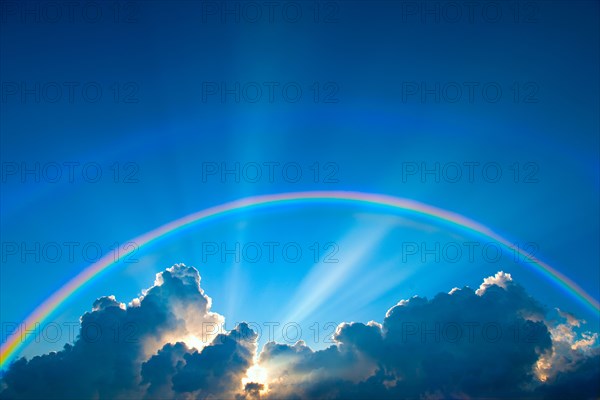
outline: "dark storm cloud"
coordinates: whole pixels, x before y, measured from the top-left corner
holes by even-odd
[[[234,330],[226,334],[219,334],[210,346],[206,347],[200,352],[185,355],[185,365],[173,378],[173,391],[178,392],[197,392],[198,398],[205,398],[211,395],[219,397],[231,397],[239,389],[241,381],[247,370],[252,364],[254,355],[256,351],[256,343],[257,335],[243,322]]]
[[[548,318],[548,311],[514,282],[509,274],[499,273],[489,278],[476,290],[467,287],[440,294],[431,299],[416,297],[401,301],[387,312],[382,323],[343,323],[335,330],[335,345],[315,352],[302,341],[292,345],[269,342],[257,355],[257,334],[243,322],[230,332],[219,331],[224,318],[210,311],[211,302],[200,287],[200,276],[194,268],[177,265],[157,275],[155,285],[127,307],[111,296],[95,300],[92,311],[82,315],[80,336],[61,351],[27,360],[23,358],[12,364],[2,379],[0,399],[22,398],[183,399],[234,398],[240,400],[261,399],[366,398],[398,399],[407,398],[595,398],[599,395],[600,359],[596,334],[577,332],[584,322],[573,315],[559,310],[556,319]],[[256,361],[269,374],[266,382],[254,382],[243,379]]]
[[[175,344],[167,344],[146,362],[142,364],[141,370],[142,384],[148,384],[146,396],[149,398],[169,398],[172,394],[172,377],[182,369],[185,364],[184,356],[189,353],[189,348],[183,343],[179,342]]]
[[[275,382],[270,385],[270,395],[274,398],[293,396],[301,398],[445,398],[505,398],[550,396],[556,391],[571,387],[571,398],[587,394],[598,394],[599,390],[590,390],[591,383],[599,381],[598,369],[582,372],[594,358],[584,357],[580,365],[572,368],[579,373],[560,374],[556,383],[542,390],[540,381],[536,375],[536,364],[541,356],[552,351],[552,340],[547,327],[542,319],[545,313],[543,307],[525,293],[522,287],[513,283],[509,275],[500,273],[487,279],[477,291],[467,288],[455,289],[449,294],[442,293],[430,300],[418,297],[402,301],[387,312],[383,325],[355,323],[339,325],[335,337],[336,345],[322,351],[313,352],[301,343],[291,346],[272,343],[266,345],[260,356],[261,365],[276,371]],[[577,380],[581,381],[581,389],[569,385]],[[561,378],[567,383],[559,384]]]
[[[247,370],[253,364],[253,357],[256,352],[256,333],[249,328],[247,324],[243,323],[226,334],[219,334],[210,345],[199,351],[189,349],[183,343],[167,344],[146,362],[141,365],[142,384],[149,384],[146,394],[146,398],[175,398],[184,393],[193,392],[193,398],[202,399],[213,397],[220,398],[224,397],[231,398],[240,390],[241,381]]]
[[[543,397],[551,399],[595,399],[599,398],[600,392],[600,353],[597,348],[592,351],[592,354],[575,361],[573,366],[569,370],[559,372],[544,385],[540,386],[537,390]]]
[[[126,308],[112,296],[100,298],[93,303],[93,311],[85,313],[81,318],[80,334],[73,345],[66,345],[62,351],[36,357],[29,361],[22,358],[9,368],[2,380],[5,387],[1,394],[3,398],[128,398],[137,397],[140,389],[140,364],[156,351],[156,343],[164,344],[165,339],[175,336],[184,337],[190,329],[199,328],[201,322],[219,324],[223,318],[210,312],[210,300],[199,287],[200,278],[196,269],[177,265],[157,275],[156,284],[145,293],[138,306]],[[191,323],[181,317],[191,313],[196,314]],[[196,334],[200,337],[202,332],[197,329]]]

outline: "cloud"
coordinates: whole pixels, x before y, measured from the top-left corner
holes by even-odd
[[[407,300],[402,300],[388,311],[382,324],[343,323],[339,326],[334,337],[336,344],[324,350],[314,352],[300,342],[293,346],[274,343],[267,344],[260,355],[259,363],[269,370],[277,371],[269,382],[269,396],[273,398],[390,398],[544,398],[592,398],[600,394],[598,367],[590,367],[597,359],[596,336],[591,334],[567,335],[570,352],[564,351],[564,327],[546,318],[546,310],[506,273],[500,272],[486,279],[478,290],[454,288],[449,294],[441,293],[430,300],[416,296]],[[550,369],[558,369],[550,380],[540,380],[538,363],[546,358]],[[570,367],[567,371],[559,365],[567,361]],[[551,357],[558,352],[560,360]]]
[[[511,284],[512,280],[512,276],[510,274],[500,271],[493,276],[485,278],[483,282],[480,286],[478,290],[476,290],[476,295],[483,295],[488,288],[494,286],[498,286],[502,288],[506,289],[507,285]]]
[[[600,390],[600,353],[597,348],[593,350],[592,354],[584,357],[577,357],[571,364],[571,369],[560,371],[554,376],[548,379],[545,384],[538,387],[535,391],[546,398],[553,399],[595,399],[599,398]]]
[[[549,397],[561,398],[576,398],[571,385],[575,385],[577,393],[587,393],[584,397],[591,398],[600,393],[600,350],[596,345],[598,341],[598,333],[576,330],[586,323],[572,314],[556,309],[558,317],[550,329],[553,345],[551,349],[543,354],[536,363],[536,376],[547,384],[538,389]]]
[[[323,351],[311,352],[301,344],[290,346],[275,344],[266,345],[259,362],[268,369],[282,371],[276,377],[276,382],[269,384],[273,398],[286,397],[292,393],[303,398],[325,397],[360,398],[376,392],[380,398],[416,398],[437,394],[445,398],[464,395],[472,397],[505,397],[522,396],[535,381],[534,366],[539,357],[552,346],[550,335],[543,322],[529,320],[525,316],[542,314],[544,309],[509,279],[507,274],[498,274],[503,283],[504,288],[491,283],[494,279],[486,281],[484,289],[476,292],[468,288],[455,290],[450,294],[439,294],[431,300],[419,297],[401,301],[388,311],[382,325],[354,323],[340,325],[334,337],[337,344]]]
[[[228,398],[240,400],[260,399],[367,398],[395,399],[496,398],[595,398],[599,395],[600,357],[596,334],[582,329],[585,323],[574,315],[560,310],[549,311],[534,299],[506,273],[502,272],[485,279],[477,290],[466,287],[439,294],[430,299],[417,296],[400,301],[386,313],[381,323],[342,322],[336,329],[333,346],[315,351],[301,341],[293,345],[269,342],[259,352],[256,333],[244,322],[230,331],[223,331],[224,317],[211,311],[211,300],[201,289],[199,272],[180,263],[157,275],[154,285],[126,305],[112,296],[102,297],[93,303],[92,310],[81,317],[80,333],[76,341],[60,351],[14,362],[5,373],[0,384],[0,399],[36,398],[53,399],[97,398],[102,399],[199,399]],[[262,371],[267,371],[263,382],[252,381]]]
[[[142,365],[141,375],[143,384],[149,384],[146,394],[146,398],[177,398],[181,394],[192,393],[194,398],[198,399],[215,398],[231,398],[238,394],[241,388],[241,382],[247,371],[253,364],[253,357],[256,352],[256,346],[257,334],[243,322],[233,330],[225,334],[219,334],[211,343],[200,351],[190,349],[182,343],[170,344],[165,345],[159,352]]]
[[[30,362],[20,358],[3,376],[3,385],[7,387],[2,393],[2,398],[129,398],[138,397],[141,379],[140,365],[168,342],[177,342],[176,338],[199,337],[195,343],[200,347],[211,342],[218,334],[224,321],[223,317],[210,311],[210,300],[200,288],[200,277],[197,270],[183,265],[176,265],[156,275],[156,283],[136,301],[131,303],[138,306],[126,307],[112,296],[103,297],[94,301],[92,311],[82,315],[80,332],[74,344],[68,344],[62,351],[33,358]]]

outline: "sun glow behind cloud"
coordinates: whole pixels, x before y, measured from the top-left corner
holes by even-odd
[[[197,350],[201,350],[207,345],[201,339],[194,335],[189,335],[177,341],[181,341],[185,343],[189,348],[193,348]]]
[[[257,383],[265,386],[260,392],[264,392],[268,391],[268,373],[267,369],[259,365],[255,363],[247,370],[246,375],[242,380],[242,385],[245,386],[250,383]]]

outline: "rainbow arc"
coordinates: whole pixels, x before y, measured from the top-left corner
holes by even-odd
[[[202,210],[175,220],[141,235],[131,240],[141,249],[181,232],[186,228],[232,214],[239,211],[286,204],[305,204],[348,203],[363,206],[376,206],[388,208],[396,212],[404,212],[423,217],[457,228],[468,231],[475,235],[494,241],[520,254],[520,259],[528,261],[526,265],[532,266],[543,275],[596,314],[600,311],[600,303],[569,278],[543,261],[533,258],[522,249],[514,246],[510,241],[481,224],[455,213],[412,200],[385,195],[345,191],[308,191],[254,196],[233,201]],[[27,327],[43,323],[71,296],[82,287],[112,266],[116,265],[136,249],[132,246],[129,250],[121,252],[116,258],[114,254],[108,254],[86,268],[60,288],[38,306],[23,322]],[[17,330],[0,346],[0,368],[4,368],[17,355],[19,350],[25,345],[26,341]]]

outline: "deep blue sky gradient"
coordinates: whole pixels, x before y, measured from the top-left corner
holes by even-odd
[[[304,13],[296,24],[276,13],[272,24],[264,16],[258,23],[206,14],[207,2],[150,2],[118,3],[122,13],[132,11],[132,20],[115,22],[108,3],[102,3],[103,20],[92,24],[78,12],[55,23],[2,9],[0,73],[2,82],[1,153],[2,163],[99,163],[104,174],[98,183],[86,183],[76,168],[75,182],[50,183],[13,175],[4,177],[0,194],[2,243],[94,242],[106,249],[179,217],[227,201],[251,195],[304,190],[349,190],[381,193],[414,199],[470,217],[517,241],[538,243],[538,256],[574,280],[596,299],[600,298],[599,246],[599,161],[598,2],[586,1],[517,3],[521,14],[515,23],[512,5],[502,2],[499,23],[476,13],[472,24],[466,15],[457,22],[406,13],[417,2],[319,2],[323,12],[334,12],[335,21],[315,23],[313,2],[298,2]],[[179,261],[199,268],[203,287],[229,321],[274,321],[294,307],[293,298],[314,266],[308,256],[299,263],[224,263],[213,256],[203,265],[202,242],[298,242],[305,249],[312,243],[337,243],[340,263],[321,267],[320,274],[352,263],[357,245],[380,237],[328,296],[332,297],[300,323],[376,319],[399,300],[416,294],[429,296],[462,285],[478,286],[483,278],[503,268],[545,304],[579,314],[598,331],[598,317],[531,270],[506,258],[495,264],[401,262],[401,242],[461,242],[478,239],[407,216],[390,218],[379,210],[314,205],[238,214],[193,230],[138,254],[139,264],[122,264],[103,274],[56,312],[55,321],[76,321],[95,298],[112,293],[125,303],[151,285],[155,273]],[[21,321],[44,299],[88,264],[77,251],[73,263],[64,256],[57,263],[22,261],[18,256],[6,255],[0,271],[0,314],[2,323]],[[233,163],[295,162],[302,166],[303,178],[295,184],[284,181],[280,169],[272,183],[264,177],[257,183],[202,177],[203,162]],[[479,172],[471,183],[465,175],[456,183],[402,176],[407,162],[436,164],[475,162],[500,164],[503,174],[499,183],[488,183]],[[257,103],[202,95],[208,81],[227,85],[271,82],[300,84],[304,94],[297,103],[285,102],[279,89],[270,103],[266,91]],[[430,87],[456,82],[464,90],[458,102],[402,93],[415,82]],[[32,88],[56,82],[65,90],[57,102],[10,94],[15,84]],[[102,87],[102,99],[89,103],[76,87],[72,103],[63,82],[94,83]],[[337,183],[314,182],[310,165],[335,163]],[[509,165],[537,165],[536,182],[514,181]],[[315,104],[311,88],[315,81],[323,88],[337,87],[336,103],[324,103],[326,90]],[[487,101],[479,88],[491,83],[503,89],[498,102]],[[24,354],[30,355],[62,347],[62,343],[33,343]],[[136,183],[123,182],[126,163],[134,163]],[[478,83],[473,100],[469,101],[464,82]],[[368,289],[398,280],[382,293],[368,294]],[[117,161],[121,175],[115,184],[110,166]],[[515,81],[523,92],[517,102],[514,98]],[[113,99],[115,83],[121,92],[118,102]]]

